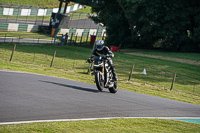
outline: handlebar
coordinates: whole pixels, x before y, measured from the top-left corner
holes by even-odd
[[[101,57],[103,58],[101,59],[107,59],[108,57],[112,57],[112,56],[107,54],[107,55],[96,53]],[[86,63],[90,63],[95,59],[88,58],[90,59],[87,59]]]

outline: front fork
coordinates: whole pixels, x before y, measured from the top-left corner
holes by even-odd
[[[105,66],[104,65],[105,63],[103,61],[103,67],[101,72],[103,73],[101,74],[103,81],[104,79],[104,70],[105,72],[104,68]],[[96,69],[93,69],[93,73],[90,74],[93,75],[94,75],[96,71]],[[91,66],[91,68],[93,67],[94,63],[92,63]],[[90,70],[91,70],[92,69],[90,69]]]

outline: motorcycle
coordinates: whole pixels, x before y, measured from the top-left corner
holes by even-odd
[[[92,75],[95,75],[95,82],[97,87],[99,91],[101,91],[105,88],[109,88],[107,89],[112,93],[116,93],[118,90],[118,86],[117,81],[114,81],[114,79],[112,71],[111,66],[109,66],[108,59],[106,59],[110,56],[106,55],[98,54],[100,56],[96,56],[94,59],[94,63],[92,71],[93,71]]]

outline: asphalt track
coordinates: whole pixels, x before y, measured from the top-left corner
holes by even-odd
[[[17,72],[5,71],[0,71],[0,123],[22,121],[52,120],[65,119],[101,118],[116,117],[131,117],[138,118],[151,117],[164,118],[168,117],[175,118],[189,118],[200,119],[200,106],[192,104],[171,100],[147,95],[131,92],[120,90],[115,94],[112,94],[107,90],[100,92],[97,90],[95,85],[59,78],[33,74]]]

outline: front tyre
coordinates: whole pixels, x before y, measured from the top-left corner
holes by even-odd
[[[98,71],[96,72],[95,73],[95,79],[96,85],[99,91],[102,91],[104,87],[103,88],[104,84],[104,83],[99,71]]]
[[[116,93],[118,90],[118,86],[117,81],[115,81],[113,87],[109,88],[110,93]]]

